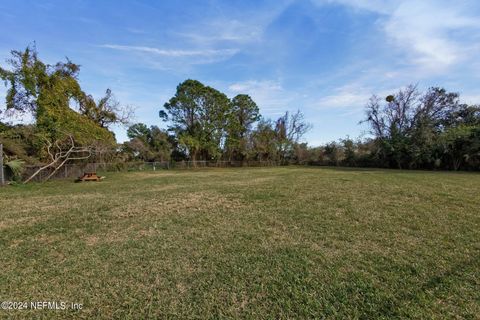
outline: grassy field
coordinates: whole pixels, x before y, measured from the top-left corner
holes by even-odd
[[[5,301],[49,301],[82,303],[82,310],[0,310],[0,318],[82,318],[86,319],[207,318],[297,319],[302,318],[478,318],[480,314],[480,174],[288,167],[270,168],[209,169],[190,171],[165,171],[107,174],[107,179],[99,183],[75,183],[64,181],[0,188],[0,300]]]

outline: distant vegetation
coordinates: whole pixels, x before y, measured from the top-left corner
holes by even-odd
[[[285,114],[274,121],[261,116],[259,106],[247,94],[240,94],[230,99],[223,93],[196,80],[187,80],[178,85],[175,95],[159,111],[159,122],[163,119],[168,129],[132,122],[132,108],[120,104],[109,89],[98,101],[82,90],[78,80],[80,67],[69,60],[51,65],[43,63],[38,57],[35,47],[29,47],[23,51],[13,51],[8,67],[0,68],[0,77],[7,86],[6,107],[0,111],[0,141],[4,146],[6,161],[20,160],[25,164],[50,164],[53,168],[63,161],[53,162],[52,145],[58,153],[73,147],[84,152],[68,162],[88,161],[118,163],[131,161],[210,160],[237,161],[260,160],[308,164],[381,167],[415,169],[480,170],[480,106],[460,103],[459,95],[440,88],[431,88],[422,94],[412,85],[386,98],[373,96],[367,104],[365,121],[371,129],[371,135],[367,138],[355,140],[348,138],[313,148],[302,142],[302,137],[310,128],[301,111]],[[114,124],[127,125],[129,141],[118,144],[111,129]],[[26,115],[34,121],[17,121]]]
[[[415,86],[409,86],[384,99],[373,96],[366,106],[366,117],[365,122],[369,124],[373,138],[360,142],[355,143],[350,140],[343,140],[341,144],[331,143],[324,148],[326,155],[331,162],[338,162],[340,158],[344,165],[377,166],[404,169],[448,169],[452,170],[465,169],[480,169],[480,107],[476,105],[469,105],[461,103],[457,93],[448,92],[442,88],[433,87],[422,93],[417,90]]]

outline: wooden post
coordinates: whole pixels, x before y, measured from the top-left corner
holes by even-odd
[[[3,144],[0,144],[0,186],[3,186],[5,183],[4,171],[3,166]]]

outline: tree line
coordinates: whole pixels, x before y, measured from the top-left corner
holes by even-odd
[[[147,161],[179,160],[204,161],[220,160],[227,161],[263,160],[281,161],[285,162],[293,158],[295,146],[310,127],[301,112],[291,113],[287,112],[274,121],[261,117],[258,105],[247,94],[240,94],[230,99],[223,93],[196,80],[187,80],[178,85],[175,95],[167,102],[159,112],[160,118],[167,123],[167,130],[162,130],[157,126],[148,127],[140,122],[128,127],[127,134],[130,140],[123,144],[123,150],[135,158]]]
[[[142,160],[150,161],[159,160],[158,153],[161,149],[160,159],[188,160],[266,160],[316,165],[373,167],[409,169],[480,170],[480,106],[461,103],[459,94],[437,87],[432,87],[422,93],[413,84],[384,98],[373,95],[365,105],[365,117],[362,123],[366,123],[370,129],[368,138],[354,140],[348,137],[317,147],[310,147],[300,139],[310,128],[302,113],[286,113],[275,121],[261,118],[257,104],[247,95],[239,95],[230,100],[223,94],[194,80],[187,80],[179,85],[175,94],[160,112],[160,117],[169,123],[168,129],[161,134],[161,130],[154,126],[149,129],[143,124],[137,124],[128,129],[131,140],[124,145]]]
[[[0,76],[7,89],[5,106],[0,112],[0,141],[3,145],[8,168],[18,173],[24,164],[49,165],[57,170],[60,163],[88,161],[102,162],[207,160],[212,161],[271,161],[319,165],[359,166],[412,169],[480,170],[480,106],[461,103],[459,95],[434,86],[423,93],[411,85],[385,98],[374,96],[366,103],[364,123],[368,124],[371,132],[367,138],[353,140],[346,138],[317,147],[311,147],[301,139],[310,128],[301,111],[285,113],[277,119],[269,119],[262,116],[259,107],[250,96],[243,93],[231,98],[218,90],[191,78],[179,84],[174,95],[157,112],[160,126],[150,126],[140,123],[131,123],[133,109],[118,102],[110,89],[106,89],[104,96],[98,100],[82,90],[79,81],[80,66],[67,59],[53,65],[45,64],[39,59],[35,46],[31,46],[22,51],[12,51],[6,67],[0,67]],[[115,124],[126,125],[129,140],[118,144],[110,127]],[[77,150],[75,157],[61,158],[69,150]],[[33,121],[20,121],[27,114]]]
[[[373,95],[365,106],[365,118],[362,122],[368,124],[370,131],[370,138],[355,140],[348,138],[316,148],[310,148],[302,144],[302,161],[332,165],[410,169],[480,170],[480,106],[461,103],[459,93],[449,92],[443,88],[432,87],[422,93],[414,85],[410,85],[394,94],[383,98]]]

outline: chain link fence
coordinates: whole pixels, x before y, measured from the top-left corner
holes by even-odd
[[[176,161],[165,161],[163,162],[136,162],[114,163],[98,163],[76,164],[66,164],[55,173],[50,179],[56,179],[77,178],[88,172],[95,172],[99,173],[106,172],[137,171],[152,171],[174,169],[218,168],[241,167],[264,167],[285,165],[279,161]],[[43,170],[30,181],[42,182],[55,170],[54,166]],[[22,182],[39,170],[42,166],[26,166],[22,174]]]

